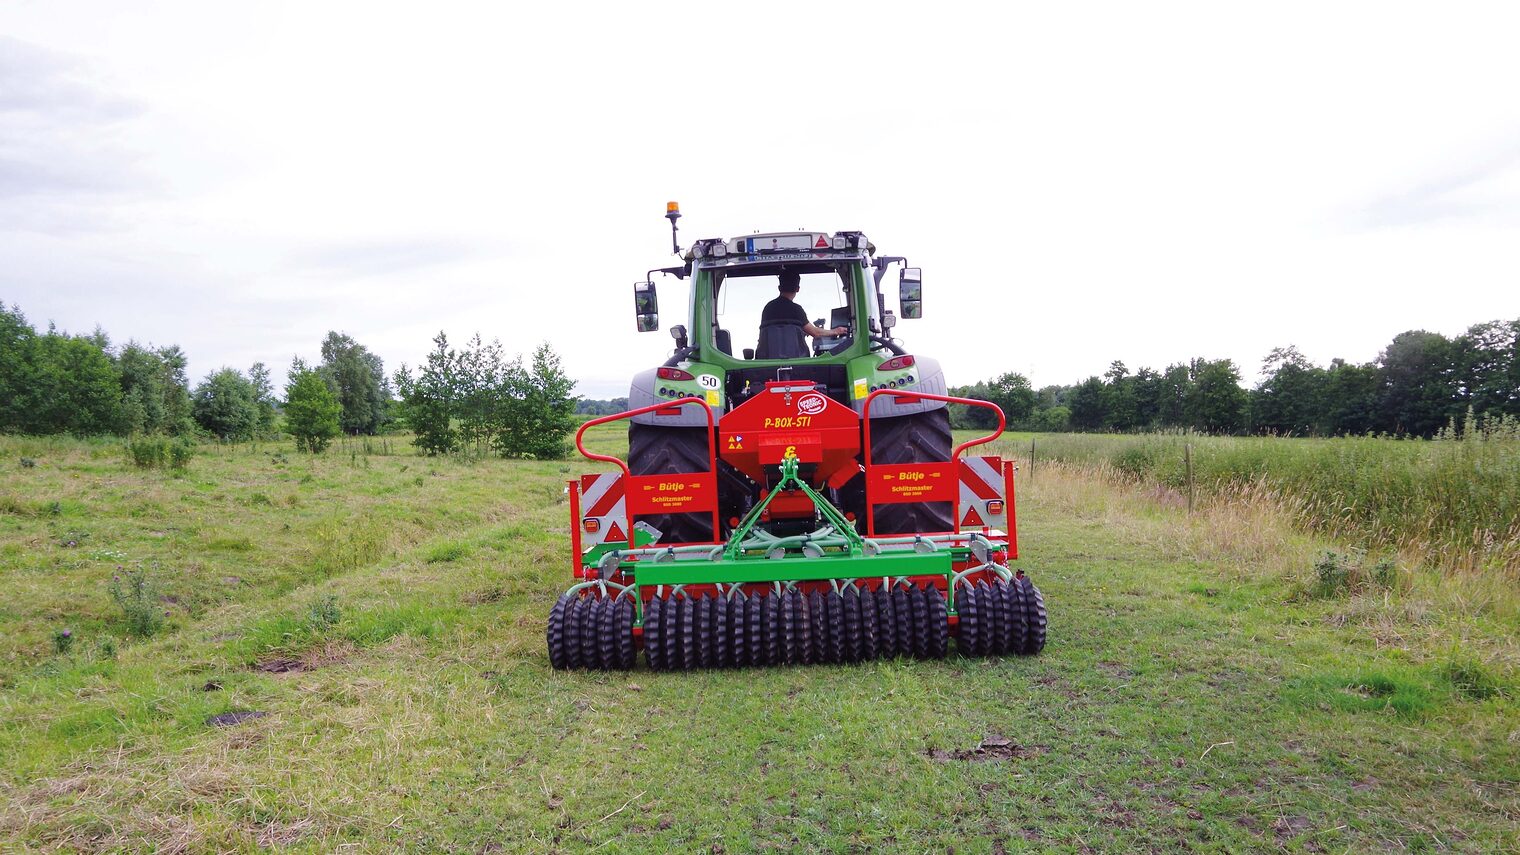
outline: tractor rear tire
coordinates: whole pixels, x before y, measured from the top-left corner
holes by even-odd
[[[949,461],[953,447],[948,407],[897,417],[871,420],[871,465],[876,466],[887,464],[940,463]],[[953,504],[948,502],[877,504],[873,511],[874,533],[880,535],[935,533],[955,531],[957,521],[953,519]]]
[[[628,464],[632,475],[675,474],[708,472],[709,437],[706,427],[667,427],[630,423],[628,436],[629,446]],[[664,545],[713,541],[712,516],[707,513],[643,515],[636,517],[661,531],[660,543]]]

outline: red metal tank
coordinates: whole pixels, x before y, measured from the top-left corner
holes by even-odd
[[[812,480],[816,487],[827,483],[838,487],[859,472],[860,428],[859,417],[853,409],[835,401],[809,383],[793,381],[769,381],[763,390],[721,418],[719,425],[719,455],[758,484],[767,484],[766,468],[776,466],[788,455],[795,456],[801,465],[816,464]]]

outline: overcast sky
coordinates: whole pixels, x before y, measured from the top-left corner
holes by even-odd
[[[192,4],[11,2],[0,8],[0,301],[19,304],[33,322],[186,348],[194,376],[264,360],[282,374],[294,354],[313,358],[327,329],[345,330],[395,366],[419,361],[440,328],[459,341],[477,331],[519,352],[550,340],[590,398],[626,394],[628,377],[669,353],[666,334],[634,332],[630,284],[649,268],[671,263],[664,202],[681,201],[683,239],[795,228],[864,230],[884,253],[907,256],[924,270],[925,317],[897,327],[909,351],[941,357],[953,385],[1016,369],[1038,385],[1076,382],[1121,358],[1131,370],[1199,357],[1233,358],[1252,382],[1268,349],[1294,343],[1314,362],[1371,360],[1396,332],[1419,327],[1455,336],[1475,322],[1520,316],[1520,12],[1511,4],[976,4],[686,4]],[[668,279],[660,290],[665,325],[683,321],[681,283]]]

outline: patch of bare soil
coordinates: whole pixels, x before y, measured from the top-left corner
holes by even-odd
[[[1000,735],[989,734],[975,748],[952,751],[941,749],[931,749],[925,752],[930,759],[940,762],[960,761],[969,762],[985,762],[1032,758],[1048,751],[1049,746],[1022,746]]]

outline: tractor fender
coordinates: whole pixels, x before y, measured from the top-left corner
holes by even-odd
[[[871,406],[871,417],[879,419],[903,416],[935,410],[946,406],[945,402],[929,400],[904,401],[888,395],[882,395],[875,399]],[[947,395],[947,386],[939,360],[927,357],[916,357],[915,366],[918,370],[918,379],[914,384],[904,387],[904,391],[943,395]],[[865,399],[854,400],[853,405],[857,412],[863,414]]]
[[[657,375],[657,368],[650,368],[635,375],[632,380],[628,400],[628,408],[632,410],[651,405],[670,402],[671,398],[659,396],[656,391],[660,384]],[[698,407],[687,405],[680,408],[679,415],[665,416],[652,412],[632,417],[628,420],[634,423],[672,427],[706,427],[708,423],[706,417]],[[710,407],[713,411],[713,424],[717,423],[722,414],[722,410]]]

